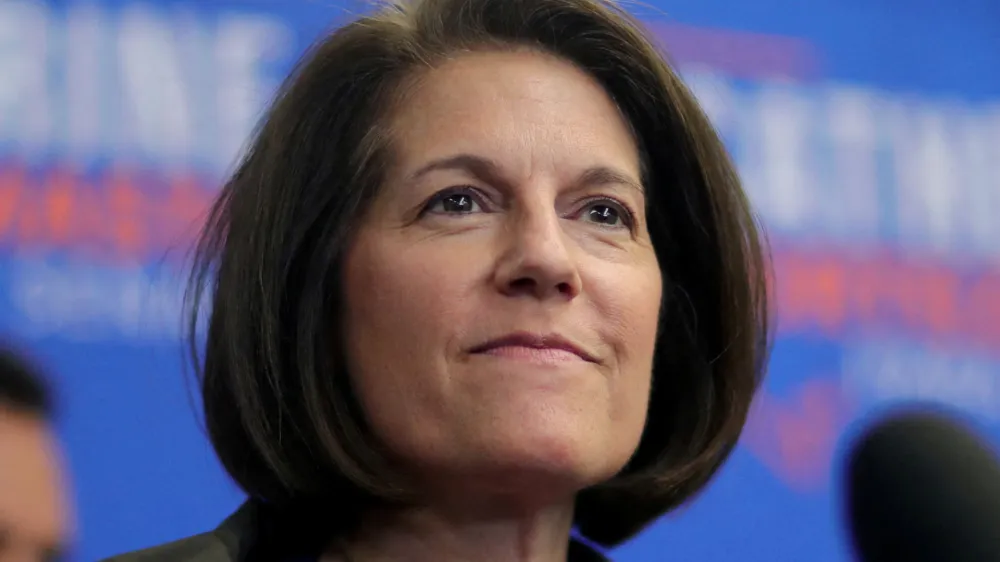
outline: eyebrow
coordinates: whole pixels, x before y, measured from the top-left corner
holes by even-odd
[[[455,170],[467,172],[480,180],[488,183],[501,184],[507,183],[500,170],[500,166],[494,161],[488,158],[470,154],[460,154],[432,161],[423,166],[410,177],[410,181],[415,181],[432,172],[443,170]],[[578,178],[576,183],[589,186],[610,185],[620,185],[637,190],[641,194],[645,194],[645,189],[641,182],[637,180],[627,173],[605,166],[597,166],[586,169]]]
[[[615,169],[603,166],[591,167],[583,173],[578,181],[584,185],[622,185],[633,189],[637,191],[641,194],[645,194],[645,189],[641,181],[635,179],[626,173]]]
[[[499,165],[491,159],[469,154],[460,154],[432,161],[419,169],[411,176],[411,180],[415,181],[432,172],[443,170],[454,170],[467,172],[480,180],[492,183],[503,183]]]

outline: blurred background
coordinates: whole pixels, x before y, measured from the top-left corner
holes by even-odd
[[[846,562],[850,557],[840,519],[838,467],[846,440],[860,423],[886,406],[909,400],[934,401],[962,413],[998,441],[1000,433],[1000,1],[984,0],[649,0],[635,11],[653,29],[726,139],[775,248],[779,333],[769,377],[740,448],[704,496],[613,554],[620,561],[658,560]],[[179,344],[183,259],[206,206],[229,170],[275,87],[309,43],[338,22],[365,8],[354,0],[0,0],[0,335],[33,353],[54,377],[59,397],[59,429],[73,476],[80,535],[71,559],[86,561],[208,530],[237,506],[242,496],[223,474],[200,430]]]

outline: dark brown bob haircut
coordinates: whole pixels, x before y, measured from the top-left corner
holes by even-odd
[[[199,369],[206,427],[217,454],[233,479],[251,496],[269,505],[325,505],[329,532],[344,533],[371,506],[406,505],[408,495],[366,423],[342,361],[342,261],[354,228],[377,192],[393,150],[385,121],[415,75],[467,51],[531,49],[567,60],[598,80],[635,131],[644,167],[650,233],[665,281],[648,418],[637,452],[618,476],[579,494],[574,521],[581,535],[604,547],[618,545],[701,490],[735,447],[765,369],[770,340],[768,313],[768,257],[753,213],[722,142],[693,97],[640,26],[623,10],[608,0],[416,0],[392,3],[331,32],[307,54],[281,88],[238,167],[215,202],[196,250],[188,303],[193,335],[200,308],[210,309],[204,349],[194,335],[190,343]]]

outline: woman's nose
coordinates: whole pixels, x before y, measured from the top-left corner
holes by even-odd
[[[512,215],[505,229],[501,253],[496,269],[495,280],[499,291],[510,296],[527,296],[539,299],[557,298],[572,299],[581,292],[581,276],[561,219],[554,209],[543,211],[537,208]]]

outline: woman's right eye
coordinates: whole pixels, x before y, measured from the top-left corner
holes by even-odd
[[[436,195],[428,202],[424,210],[425,213],[442,214],[468,214],[484,211],[480,197],[471,188],[461,188],[456,189],[447,190]]]

